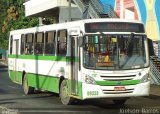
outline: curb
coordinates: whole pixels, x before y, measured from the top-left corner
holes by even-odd
[[[8,64],[2,61],[0,61],[1,64],[7,66],[8,66]]]
[[[18,110],[19,109],[10,109],[6,107],[2,106],[0,106],[0,111],[1,109],[0,113],[3,114],[20,114]]]

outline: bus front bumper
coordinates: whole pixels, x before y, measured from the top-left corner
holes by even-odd
[[[82,98],[84,99],[101,98],[113,98],[130,97],[145,96],[149,96],[150,84],[149,80],[148,82],[136,84],[136,85],[119,86],[102,86],[90,84],[82,83],[82,88],[83,94]]]

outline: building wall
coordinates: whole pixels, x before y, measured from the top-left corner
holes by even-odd
[[[59,18],[59,23],[61,23],[69,21],[68,9],[69,11],[68,7],[60,7]],[[78,8],[74,7],[72,7],[71,10],[71,19],[72,21],[77,20],[81,20],[82,18],[82,14],[79,10]]]
[[[66,0],[38,0],[40,1],[36,0],[30,0],[24,3],[25,7],[25,16],[32,16],[39,13],[52,9],[54,9],[58,7],[68,7],[68,1]],[[71,4],[72,7],[76,7],[76,6],[75,4]]]

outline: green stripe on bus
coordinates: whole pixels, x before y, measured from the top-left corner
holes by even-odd
[[[11,80],[17,83],[22,84],[22,72],[14,71],[9,71],[10,74],[9,77]]]
[[[27,73],[27,76],[28,84],[33,87],[43,90],[51,91],[52,92],[59,93],[59,82],[60,78],[51,76],[38,75],[38,74]]]
[[[51,76],[41,75],[31,73],[27,73],[27,77],[29,86],[37,88],[43,90],[51,91],[52,92],[59,93],[59,82],[60,78],[58,77]],[[21,84],[22,84],[22,72],[18,72],[10,70],[9,73],[10,71],[10,79],[14,82]],[[78,94],[79,98],[83,99],[82,98],[82,82],[78,82]],[[17,76],[14,75],[17,74]],[[69,80],[68,82],[70,82]]]
[[[135,85],[140,83],[140,80],[125,80],[123,81],[96,81],[97,84],[103,86],[120,86],[131,85]]]
[[[8,55],[8,58],[11,58],[24,59],[39,60],[44,60],[59,61],[68,61],[66,62],[74,61],[78,62],[79,61],[78,57],[68,57],[64,56],[66,57],[60,56],[56,56],[44,55],[46,56],[40,55],[18,55],[16,58],[16,55]]]

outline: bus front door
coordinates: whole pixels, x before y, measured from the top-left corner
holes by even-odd
[[[17,80],[18,76],[18,72],[17,69],[18,71],[17,66],[17,62],[19,49],[19,39],[15,39],[14,41],[13,39],[13,54],[15,55],[14,62],[14,68],[13,66],[14,74],[14,79],[12,79],[16,82],[18,82],[18,78]]]
[[[78,37],[74,36],[69,37],[71,38],[71,43],[70,41],[71,46],[70,44],[71,54],[71,94],[73,95],[77,95],[78,93],[78,63],[79,65],[78,60]]]

